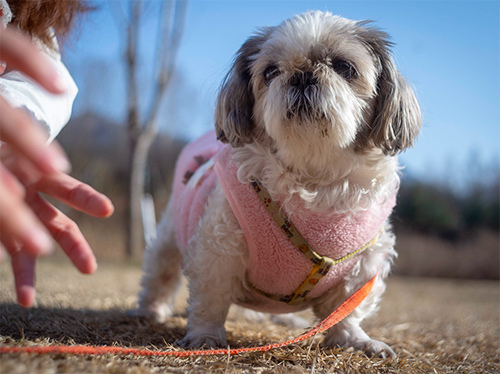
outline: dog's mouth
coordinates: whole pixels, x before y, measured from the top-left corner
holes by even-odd
[[[286,115],[288,120],[298,119],[316,120],[325,119],[325,113],[319,109],[320,95],[320,89],[317,80],[312,72],[298,72],[290,80],[286,95],[287,106]]]
[[[302,120],[315,121],[325,119],[326,115],[323,110],[320,109],[316,99],[312,94],[308,94],[307,90],[304,92],[294,92],[293,93],[294,89],[290,89],[291,92],[287,95],[287,105],[286,116],[287,120]]]

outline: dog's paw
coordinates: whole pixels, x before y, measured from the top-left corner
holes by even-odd
[[[351,347],[357,350],[361,351],[370,357],[387,358],[396,358],[397,356],[395,352],[386,344],[380,341],[375,340],[371,339],[367,340],[361,340],[353,342],[346,344],[338,344],[337,342],[326,339],[322,344],[323,347],[336,347],[347,348]]]
[[[134,317],[143,318],[159,323],[164,323],[167,319],[173,315],[173,309],[166,304],[158,304],[153,306],[143,307],[139,307],[139,308],[127,311],[127,315]]]
[[[393,359],[397,357],[397,355],[392,348],[387,345],[387,344],[380,341],[375,340],[371,340],[367,342],[363,342],[359,347],[354,347],[364,352],[368,356],[372,357],[385,358],[383,359],[389,358]]]
[[[225,336],[225,329],[214,329],[209,331],[189,331],[183,339],[177,342],[178,346],[185,349],[192,348],[227,348],[227,342]]]

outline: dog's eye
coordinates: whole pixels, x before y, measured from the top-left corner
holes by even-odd
[[[279,68],[275,65],[269,65],[265,70],[263,74],[266,86],[267,85],[269,85],[273,79],[280,75],[281,72],[280,72]]]
[[[354,79],[357,78],[358,74],[354,66],[350,63],[346,61],[342,60],[337,60],[332,63],[332,67],[336,73],[343,77],[345,79],[349,81]]]

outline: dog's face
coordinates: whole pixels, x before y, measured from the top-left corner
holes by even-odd
[[[291,152],[308,149],[299,145],[306,143],[309,149],[331,147],[340,149],[351,148],[359,152],[379,147],[385,154],[393,155],[411,145],[420,128],[420,111],[412,91],[397,70],[390,54],[388,36],[379,30],[366,26],[366,22],[356,22],[322,12],[309,12],[290,19],[276,27],[263,29],[257,34],[246,41],[239,51],[234,64],[221,88],[216,113],[216,127],[219,139],[230,143],[235,147],[264,138],[271,139],[276,149],[287,149]]]

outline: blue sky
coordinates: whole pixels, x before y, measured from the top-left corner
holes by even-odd
[[[178,58],[178,76],[167,97],[168,102],[159,120],[162,129],[178,136],[193,138],[212,127],[213,107],[217,88],[230,65],[234,54],[247,37],[259,27],[277,25],[285,19],[308,10],[327,10],[350,19],[375,21],[375,25],[390,34],[395,43],[394,54],[399,69],[415,89],[423,114],[423,130],[415,147],[401,156],[401,161],[412,175],[426,179],[467,179],[466,167],[476,160],[483,165],[494,166],[498,171],[500,134],[500,3],[496,1],[231,1],[211,1],[193,0],[189,5],[186,28]],[[125,111],[125,89],[122,59],[124,38],[109,5],[101,1],[94,1],[100,8],[87,16],[80,29],[78,37],[65,51],[65,59],[81,90],[75,106],[75,115],[90,108],[114,120],[123,120]],[[141,32],[140,85],[146,102],[152,83],[151,62],[154,55],[159,1],[152,1],[146,8],[146,18]],[[125,0],[117,5],[126,6]]]

